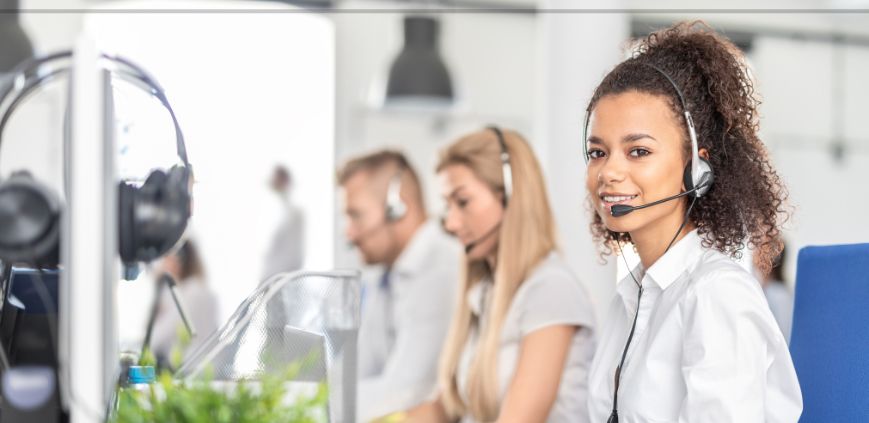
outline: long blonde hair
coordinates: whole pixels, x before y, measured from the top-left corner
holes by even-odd
[[[529,144],[515,131],[503,130],[504,140],[509,154],[512,171],[512,192],[500,228],[496,267],[493,275],[485,260],[470,260],[465,257],[457,305],[444,347],[439,369],[439,382],[442,401],[448,414],[455,418],[470,413],[477,421],[492,421],[497,418],[499,406],[498,353],[503,323],[515,293],[534,267],[556,247],[555,227],[540,166]],[[500,157],[501,149],[494,130],[488,129],[464,136],[442,150],[437,167],[438,172],[451,165],[465,165],[495,192],[504,194],[504,184]],[[468,374],[468,404],[464,403],[459,394],[457,376],[459,362],[474,320],[466,298],[469,289],[486,277],[491,277],[494,282],[493,300],[476,349]]]

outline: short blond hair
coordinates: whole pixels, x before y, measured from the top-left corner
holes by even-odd
[[[401,151],[384,149],[352,158],[346,162],[338,169],[336,178],[340,186],[344,186],[351,178],[360,173],[376,174],[394,168],[393,172],[401,172],[402,185],[409,184],[412,200],[417,202],[422,210],[426,210],[420,181],[416,172],[405,155]]]

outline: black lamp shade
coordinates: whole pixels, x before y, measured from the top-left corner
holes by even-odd
[[[390,70],[386,92],[386,103],[392,103],[406,101],[418,101],[444,103],[451,103],[454,97],[453,88],[449,73],[437,50],[437,41],[439,25],[438,21],[432,17],[409,16],[404,18],[404,47],[392,65]]]
[[[0,0],[0,73],[5,73],[10,71],[18,64],[26,59],[32,57],[34,53],[32,44],[19,23],[18,16],[19,0]]]

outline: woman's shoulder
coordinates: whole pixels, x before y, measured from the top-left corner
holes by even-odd
[[[543,285],[552,286],[562,286],[572,288],[576,287],[581,289],[582,285],[576,275],[570,268],[560,253],[556,251],[552,251],[546,256],[542,258],[529,274],[526,279],[519,288],[520,291],[533,289],[537,286]]]
[[[713,303],[723,303],[726,308],[766,307],[760,282],[745,268],[732,258],[716,250],[707,250],[690,274],[686,293],[686,297],[690,300]]]
[[[737,283],[749,286],[760,288],[760,284],[753,274],[740,264],[736,259],[714,249],[706,249],[703,255],[694,268],[692,272],[692,280],[696,288],[707,288],[724,283]]]
[[[579,280],[567,265],[563,258],[556,252],[552,252],[539,263],[519,288],[513,301],[513,307],[522,320],[527,320],[532,326],[537,326],[544,321],[562,321],[566,323],[577,324],[589,327],[593,325],[593,316],[590,298],[586,290]]]
[[[762,338],[782,348],[786,348],[785,341],[771,312],[760,283],[749,271],[730,257],[714,250],[706,254],[691,274],[686,291],[679,308],[685,320],[698,323],[690,327],[726,332],[725,328],[733,329],[734,333],[738,327],[741,334],[746,334],[747,328],[755,328]]]

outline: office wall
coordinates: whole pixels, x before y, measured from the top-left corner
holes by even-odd
[[[620,47],[628,34],[629,15],[620,13],[601,14],[541,14],[537,45],[538,51],[538,83],[536,117],[535,121],[538,138],[544,141],[542,155],[555,216],[560,229],[560,240],[567,263],[588,289],[599,322],[606,311],[614,292],[616,276],[616,260],[602,261],[589,231],[591,211],[586,207],[586,169],[582,151],[582,129],[585,109],[596,85],[603,77],[623,57]],[[542,3],[550,9],[569,8],[573,3],[568,0],[553,0]],[[624,6],[623,1],[611,0],[596,6],[617,9]]]
[[[763,140],[768,144],[774,161],[787,185],[794,208],[793,220],[788,224],[785,235],[790,244],[788,274],[793,282],[797,249],[809,245],[869,242],[869,225],[866,221],[869,197],[865,183],[869,178],[869,123],[865,116],[869,106],[869,81],[865,77],[869,72],[869,46],[837,46],[827,42],[761,37],[751,55],[758,81],[758,89],[763,98],[761,128]],[[835,157],[832,144],[837,139],[845,144],[842,158]],[[839,60],[842,67],[837,70],[834,64]]]

